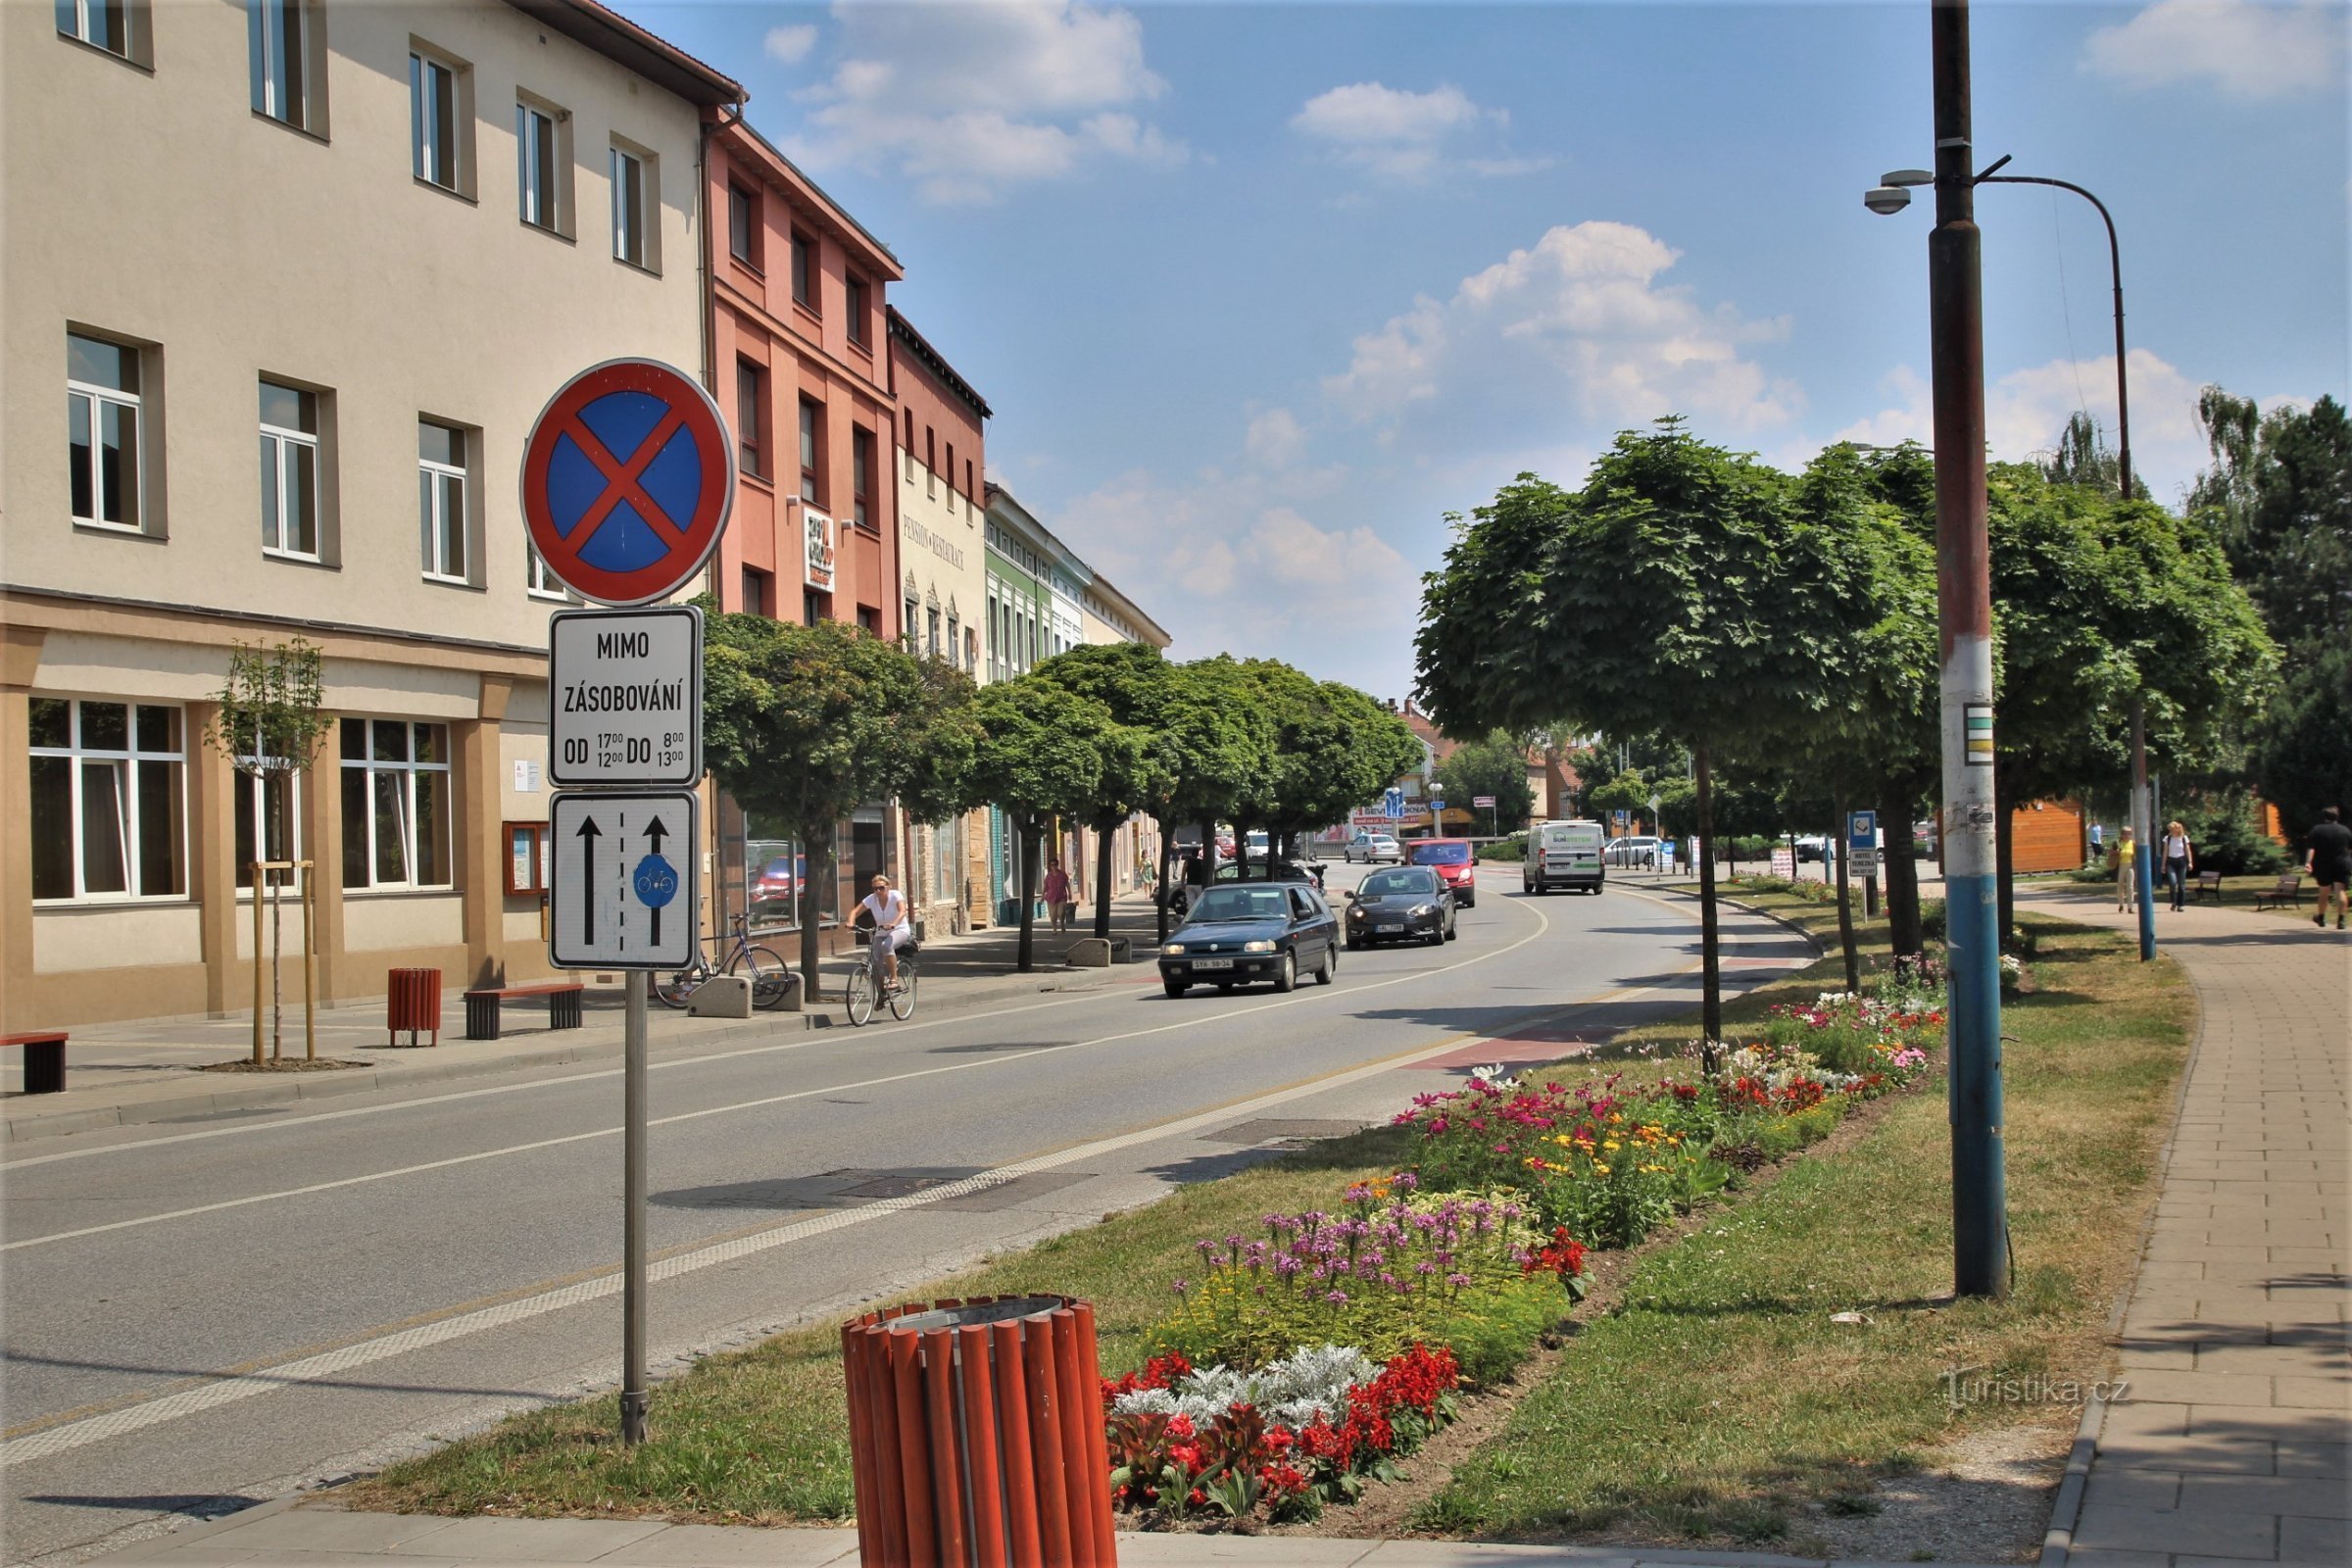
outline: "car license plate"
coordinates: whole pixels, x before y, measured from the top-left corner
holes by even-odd
[[[1375,930],[1379,933],[1400,933],[1404,928],[1402,922],[1385,922],[1377,925]]]
[[[1199,970],[1208,970],[1231,969],[1234,965],[1234,960],[1227,958],[1205,958],[1195,960],[1193,967]]]

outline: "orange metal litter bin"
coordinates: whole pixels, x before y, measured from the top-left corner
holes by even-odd
[[[1090,1304],[1055,1295],[904,1305],[859,1317],[842,1327],[861,1563],[867,1568],[1116,1568],[1094,1315]]]
[[[416,1046],[418,1032],[429,1032],[437,1048],[441,1011],[441,971],[437,968],[393,968],[388,971],[387,1004],[387,1030],[390,1044],[397,1045],[397,1034],[404,1029],[410,1032],[410,1046]]]

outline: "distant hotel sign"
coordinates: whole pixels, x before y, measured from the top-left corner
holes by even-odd
[[[908,542],[927,549],[960,572],[964,566],[963,551],[949,538],[933,532],[912,517],[902,516],[902,537]]]
[[[836,524],[832,516],[804,505],[802,509],[806,546],[805,583],[808,588],[829,594],[834,590],[836,573]]]

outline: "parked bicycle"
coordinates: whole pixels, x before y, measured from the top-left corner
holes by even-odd
[[[915,959],[920,944],[910,942],[896,951],[898,978],[894,983],[886,978],[882,953],[873,945],[871,929],[860,927],[855,932],[855,940],[867,950],[865,958],[849,976],[846,991],[847,1015],[854,1026],[862,1026],[872,1015],[877,998],[884,1002],[895,1018],[904,1021],[915,1011],[917,975]]]
[[[716,961],[699,951],[692,966],[656,978],[655,993],[662,1003],[674,1008],[686,1007],[693,992],[708,980],[718,975],[742,975],[751,981],[753,1007],[763,1010],[777,1008],[789,997],[794,982],[790,968],[772,949],[750,943],[746,916],[737,915],[732,919],[733,941],[723,958]]]

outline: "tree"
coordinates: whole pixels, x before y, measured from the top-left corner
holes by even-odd
[[[1079,815],[1098,835],[1094,935],[1102,939],[1109,937],[1113,832],[1162,793],[1161,771],[1170,763],[1166,749],[1156,744],[1158,727],[1169,699],[1169,666],[1156,647],[1143,642],[1080,645],[1040,662],[1034,675],[1102,704],[1116,722],[1144,734],[1147,743],[1138,748],[1118,747],[1105,757],[1105,768],[1096,800]]]
[[[705,686],[705,751],[711,774],[748,810],[777,822],[802,843],[805,859],[800,959],[805,996],[818,996],[820,934],[815,889],[833,884],[837,823],[864,803],[899,796],[919,819],[938,820],[961,806],[975,740],[971,680],[943,661],[921,661],[858,626],[830,621],[802,626],[755,614],[707,612]]]
[[[291,779],[308,770],[335,720],[322,710],[321,656],[318,647],[299,637],[279,646],[233,644],[227,675],[205,737],[211,746],[262,787],[268,828],[264,842],[256,845],[256,860],[279,860],[292,841],[286,817]],[[270,1060],[282,1056],[283,1003],[278,960],[282,948],[282,893],[289,877],[282,870],[255,871],[257,899],[266,881],[270,908],[270,956],[272,1014]],[[258,1067],[264,1060],[257,1016],[253,1059]]]
[[[1268,765],[1233,802],[1236,830],[1265,828],[1269,868],[1280,841],[1332,824],[1374,798],[1421,756],[1419,745],[1402,721],[1361,691],[1334,682],[1318,682],[1279,661],[1255,660],[1241,662],[1242,700],[1260,707],[1270,727]],[[1244,876],[1249,875],[1246,840],[1241,847]]]
[[[1233,813],[1235,803],[1271,769],[1273,741],[1270,717],[1255,700],[1254,688],[1236,662],[1223,656],[1168,666],[1160,706],[1147,731],[1157,764],[1152,771],[1152,792],[1143,804],[1161,824],[1156,934],[1164,942],[1168,927],[1167,888],[1172,866],[1172,831],[1178,823],[1203,823],[1204,849],[1213,853],[1215,821]]]
[[[1048,820],[1057,815],[1082,816],[1102,799],[1105,777],[1140,768],[1146,740],[1142,731],[1118,723],[1105,704],[1032,672],[981,688],[974,709],[981,734],[967,785],[972,803],[992,803],[1004,812],[1019,844],[1019,934],[1016,969],[1025,974],[1033,969],[1034,903],[1040,843]]]
[[[2054,483],[2074,484],[2115,495],[2120,494],[2120,456],[2106,445],[2101,431],[2085,412],[2071,414],[2057,446],[2039,465],[2045,476]],[[2132,483],[2132,498],[2139,500],[2151,499],[2145,483],[2134,473]]]
[[[1453,755],[1437,765],[1437,782],[1446,787],[1446,799],[1467,811],[1476,811],[1472,804],[1481,794],[1494,796],[1494,832],[1519,832],[1536,811],[1536,790],[1527,781],[1527,749],[1506,732],[1495,728],[1478,741],[1466,741],[1453,748]]]
[[[1566,714],[1579,729],[1615,733],[1661,732],[1692,750],[1698,832],[1712,847],[1712,773],[1717,757],[1788,745],[1831,707],[1862,654],[1863,625],[1851,602],[1857,567],[1843,542],[1794,514],[1785,478],[1751,460],[1697,441],[1671,417],[1649,432],[1621,432],[1576,493],[1525,473],[1478,510],[1447,551],[1444,569],[1427,577],[1416,653],[1420,694],[1435,719],[1451,730],[1529,729]],[[1710,1069],[1722,1026],[1715,878],[1711,854],[1700,860],[1704,1044]]]

